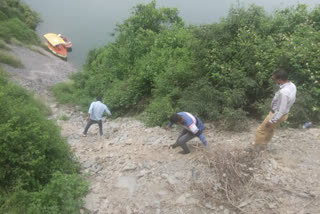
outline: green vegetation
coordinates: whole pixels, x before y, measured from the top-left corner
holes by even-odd
[[[37,35],[35,31],[36,27],[40,22],[40,17],[38,13],[31,10],[27,5],[23,3],[18,0],[1,0],[0,3],[0,63],[8,64],[8,65],[19,68],[23,68],[22,62],[11,55],[7,51],[10,49],[5,45],[8,43],[23,45],[32,45],[39,44],[40,40]]]
[[[85,194],[87,190],[87,185],[84,179],[78,175],[79,168],[74,159],[66,140],[61,137],[60,130],[54,122],[46,119],[47,109],[42,103],[32,97],[32,95],[20,87],[8,82],[6,75],[0,67],[0,104],[2,107],[0,111],[0,209],[0,213],[58,213],[79,213],[79,208],[82,203],[81,199]]]
[[[277,11],[269,16],[263,8],[252,5],[247,8],[241,7],[232,7],[228,15],[217,23],[199,26],[186,26],[179,16],[177,9],[163,8],[157,9],[155,1],[145,5],[140,4],[135,7],[131,17],[126,20],[115,29],[115,42],[109,44],[102,48],[90,52],[82,72],[72,76],[72,83],[59,84],[54,91],[60,102],[73,102],[87,107],[94,96],[103,95],[105,103],[110,107],[114,115],[123,115],[130,112],[141,113],[149,125],[162,125],[171,113],[178,111],[189,111],[197,115],[201,118],[218,122],[223,129],[241,130],[246,127],[246,120],[247,116],[262,117],[270,107],[268,101],[273,96],[276,88],[271,78],[273,71],[280,67],[288,68],[291,80],[298,86],[298,93],[297,102],[294,106],[288,124],[294,127],[308,121],[320,121],[320,63],[319,59],[320,41],[320,6],[308,11],[306,4]]]
[[[84,178],[79,175],[79,166],[74,158],[69,146],[65,139],[61,137],[60,130],[55,122],[47,119],[49,109],[31,94],[21,87],[8,82],[7,75],[0,66],[0,167],[0,213],[21,214],[19,213],[34,214],[40,214],[44,213],[53,214],[62,214],[79,213],[79,208],[83,203],[82,199],[88,190],[88,185]],[[30,10],[29,7],[17,0],[0,0],[0,62],[18,68],[24,67],[20,60],[9,54],[10,49],[6,43],[28,46],[39,44],[39,39],[34,30],[40,21],[38,14]],[[66,120],[69,118],[64,115],[60,118]]]
[[[10,50],[10,49],[3,40],[0,40],[0,51],[1,49],[4,50]]]
[[[66,121],[70,119],[70,116],[64,115],[62,115],[57,119],[61,120]]]
[[[39,44],[40,41],[35,31],[37,25],[41,22],[40,15],[36,12],[31,10],[27,5],[23,3],[19,0],[1,0],[0,5],[0,38],[7,42],[10,42],[10,39],[15,38],[22,42],[26,44]]]

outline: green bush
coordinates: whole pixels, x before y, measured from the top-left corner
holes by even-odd
[[[306,5],[301,5],[276,11],[269,16],[262,7],[251,5],[247,8],[239,6],[231,8],[227,16],[217,23],[198,26],[185,26],[176,9],[164,8],[156,8],[156,3],[154,1],[145,5],[140,4],[135,7],[131,16],[121,24],[117,25],[115,32],[115,42],[109,44],[102,48],[90,52],[83,71],[72,77],[73,83],[70,101],[89,105],[89,100],[98,95],[104,95],[106,104],[111,108],[115,116],[124,115],[129,112],[140,113],[144,111],[148,124],[160,125],[168,119],[168,114],[174,110],[181,111],[188,111],[206,119],[219,123],[226,129],[242,130],[245,126],[244,118],[249,115],[260,119],[264,114],[264,110],[271,104],[267,102],[274,94],[274,84],[271,78],[273,71],[279,68],[286,68],[289,72],[289,78],[297,85],[298,93],[311,95],[303,98],[308,100],[308,106],[303,113],[295,113],[303,108],[299,97],[292,110],[292,116],[288,123],[294,126],[309,118],[319,121],[320,91],[319,31],[320,27],[319,22],[320,7],[308,10]]]
[[[178,107],[183,111],[190,112],[197,115],[201,118],[213,121],[218,121],[221,113],[224,101],[223,97],[223,93],[218,91],[211,86],[211,84],[204,78],[200,80],[195,82],[184,90],[181,97],[178,102]]]
[[[39,13],[32,10],[31,10],[29,6],[19,0],[1,0],[0,7],[0,13],[1,11],[0,17],[0,21],[5,20],[9,18],[17,18],[21,21],[27,24],[27,27],[33,30],[35,30],[38,25],[41,21]]]
[[[4,13],[1,11],[0,12],[0,21],[3,21],[8,19],[8,16]]]
[[[15,188],[9,195],[5,195],[6,198],[2,200],[5,202],[3,206],[0,206],[0,212],[4,213],[8,213],[19,214],[21,213],[40,214],[44,213],[49,214],[78,214],[80,208],[83,204],[83,200],[79,200],[87,190],[87,184],[85,180],[77,175],[73,174],[69,175],[58,172],[55,172],[52,176],[50,182],[43,187],[40,191],[35,192],[31,192],[24,190],[20,188]]]
[[[239,131],[244,131],[248,130],[249,125],[248,127],[247,113],[241,109],[224,108],[222,114],[221,113],[221,118],[219,121],[219,128],[226,129],[224,130],[236,131],[241,132]]]
[[[17,39],[26,44],[37,44],[41,43],[35,31],[30,29],[26,24],[19,19],[17,18],[13,18],[5,21],[0,21],[0,38],[1,38],[7,42],[9,42],[12,37],[16,38]]]
[[[302,92],[298,92],[296,101],[294,105],[293,105],[289,115],[288,121],[287,121],[290,126],[293,127],[300,127],[305,123],[310,121],[316,123],[320,120],[320,115],[319,108],[315,108],[311,105],[313,102],[313,96],[308,92],[300,91]]]
[[[79,167],[75,162],[68,143],[61,136],[59,127],[52,121],[47,119],[48,112],[46,107],[40,102],[32,97],[25,89],[8,82],[6,75],[0,70],[0,104],[3,108],[0,108],[0,193],[0,213],[75,213],[79,206],[86,191],[86,184],[78,174]]]
[[[55,96],[58,103],[62,104],[71,103],[74,101],[72,84],[69,82],[65,82],[63,83],[59,83],[55,85],[52,89],[53,92]]]
[[[60,120],[66,121],[70,119],[70,116],[64,115],[62,115],[57,119]]]
[[[145,116],[146,124],[150,126],[162,126],[168,122],[168,120],[173,113],[176,113],[176,109],[173,108],[169,97],[160,97],[162,98],[157,98],[146,108],[145,112]]]

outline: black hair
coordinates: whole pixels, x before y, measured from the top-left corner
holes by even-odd
[[[174,124],[178,123],[181,119],[181,115],[177,114],[173,114],[172,116],[171,114],[170,121],[172,123],[176,123]]]
[[[96,99],[98,101],[102,101],[102,97],[101,96],[97,96]]]
[[[286,81],[288,80],[288,73],[285,69],[281,68],[282,69],[279,69],[273,72],[273,75],[275,75],[275,79]]]

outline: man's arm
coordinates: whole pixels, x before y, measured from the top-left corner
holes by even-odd
[[[93,110],[94,102],[92,102],[89,108],[88,113],[91,114],[92,114]]]
[[[90,105],[88,112],[88,115],[86,119],[88,121],[90,119],[90,115],[91,115],[93,111],[93,107],[94,103],[92,102]]]
[[[287,110],[288,98],[289,100],[288,96],[284,95],[285,94],[280,94],[279,96],[279,100],[280,104],[279,105],[279,109],[275,111],[274,115],[273,116],[268,122],[266,125],[268,127],[272,126],[270,125],[277,122],[281,117],[287,113]]]
[[[107,106],[105,106],[106,108],[105,107],[105,111],[110,117],[111,115],[111,113]]]
[[[167,126],[166,125],[165,130],[167,130],[167,131],[172,127],[172,123],[170,121]]]
[[[198,132],[201,134],[196,133],[198,134],[196,134],[204,145],[205,146],[209,145],[208,144],[206,139],[204,135],[201,131]]]

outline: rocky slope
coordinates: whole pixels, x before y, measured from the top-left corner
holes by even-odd
[[[302,213],[320,213],[319,197],[320,193],[320,130],[316,126],[309,129],[279,129],[266,151],[253,156],[241,151],[253,141],[255,130],[260,121],[251,121],[249,131],[240,133],[221,131],[212,124],[205,124],[206,128],[205,132],[210,146],[206,150],[198,139],[193,139],[189,144],[192,154],[184,155],[178,154],[179,148],[169,149],[169,145],[173,143],[178,135],[179,129],[174,129],[169,132],[159,127],[150,128],[134,118],[126,118],[108,119],[103,123],[104,137],[98,137],[98,127],[93,125],[90,129],[87,137],[82,137],[81,133],[85,125],[85,114],[72,107],[57,105],[47,88],[58,82],[66,80],[71,73],[76,71],[74,66],[42,50],[43,55],[25,48],[12,46],[12,53],[21,59],[26,68],[17,70],[8,66],[3,67],[11,74],[12,80],[33,91],[46,101],[51,108],[53,113],[51,117],[57,120],[57,124],[62,127],[62,135],[67,138],[90,183],[90,190],[85,200],[85,205],[80,209],[81,213],[151,213],[173,213],[204,213]],[[240,185],[231,187],[232,182],[238,182],[229,176],[240,179]]]

